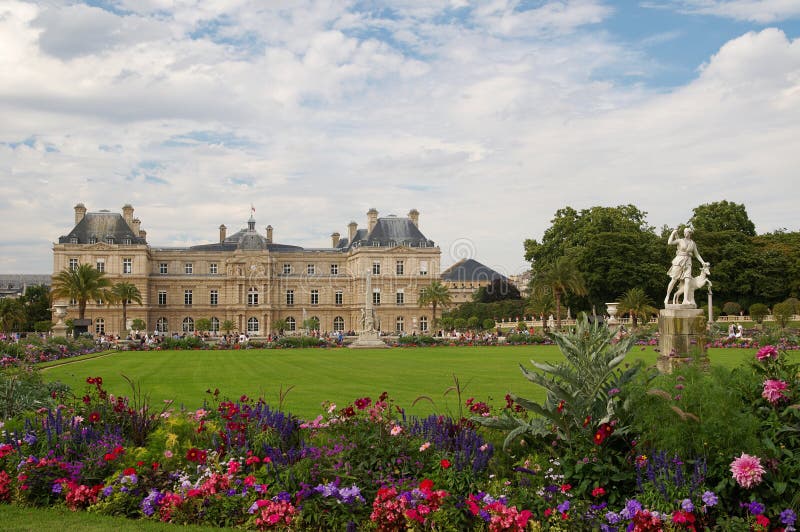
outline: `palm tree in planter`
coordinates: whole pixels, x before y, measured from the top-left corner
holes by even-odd
[[[528,305],[525,310],[525,312],[541,318],[543,331],[545,331],[547,327],[547,317],[555,311],[555,301],[550,290],[537,290],[535,286],[534,289],[529,300]]]
[[[115,284],[111,290],[114,300],[122,305],[122,331],[127,330],[127,305],[130,303],[135,302],[142,305],[142,299],[141,294],[137,286],[132,283],[123,281]]]
[[[88,264],[80,264],[73,270],[65,269],[58,273],[54,279],[52,292],[53,298],[65,298],[77,301],[78,307],[78,319],[85,319],[86,304],[90,299],[110,301],[114,299],[111,289],[112,283],[104,274]]]
[[[539,274],[534,281],[535,291],[549,291],[555,300],[556,314],[556,329],[561,330],[561,299],[570,293],[581,296],[586,295],[587,291],[584,281],[583,276],[572,259],[568,256],[562,256],[554,261],[552,265],[544,271]]]
[[[653,302],[647,295],[642,288],[636,287],[628,290],[619,302],[619,310],[622,314],[627,313],[631,315],[633,328],[637,327],[639,317],[644,324],[649,318],[649,316],[657,314],[658,310],[653,306]]]
[[[451,304],[452,298],[448,288],[438,281],[433,281],[430,285],[422,289],[418,299],[418,303],[420,307],[432,306],[432,323],[436,323],[436,309],[440,306],[444,308]]]

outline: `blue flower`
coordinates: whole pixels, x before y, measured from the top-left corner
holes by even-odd
[[[687,512],[693,512],[694,510],[694,505],[691,500],[687,498],[681,501],[681,509]]]
[[[707,491],[702,494],[701,498],[704,503],[709,507],[715,506],[718,502],[718,498],[712,491]]]
[[[796,514],[792,509],[788,509],[788,508],[780,513],[780,522],[788,526],[793,526],[797,518]]]
[[[622,519],[620,515],[614,512],[610,511],[605,514],[605,517],[609,524],[613,525],[617,525],[621,520]]]

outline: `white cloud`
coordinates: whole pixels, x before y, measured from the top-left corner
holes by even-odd
[[[797,18],[800,14],[800,4],[795,0],[672,0],[666,3],[660,2],[652,4],[661,7],[675,8],[685,13],[720,16],[737,20],[755,22],[761,24],[769,24],[788,19]]]

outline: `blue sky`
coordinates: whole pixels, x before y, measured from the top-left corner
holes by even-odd
[[[90,210],[116,210],[131,202],[153,246],[182,246],[213,241],[220,223],[234,229],[246,221],[251,203],[257,207],[258,227],[273,225],[276,241],[322,248],[353,219],[363,226],[368,208],[400,216],[417,207],[422,231],[441,246],[443,267],[467,255],[510,275],[524,270],[522,240],[541,237],[557,208],[634,203],[646,212],[653,226],[683,224],[697,205],[724,199],[744,203],[758,230],[796,229],[795,171],[800,160],[800,3],[789,0],[535,0],[255,1],[92,0],[0,1],[0,173],[1,215],[20,222],[1,247],[0,273],[46,273],[52,268],[51,243],[71,228],[74,204],[84,202]]]

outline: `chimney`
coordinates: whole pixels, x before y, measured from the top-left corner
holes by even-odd
[[[354,238],[355,238],[357,231],[357,224],[355,221],[351,221],[348,225],[349,242],[348,243],[352,246]]]
[[[378,212],[375,208],[371,208],[367,213],[368,219],[368,232],[371,232],[377,223],[378,216]]]
[[[140,219],[136,218],[132,220],[132,226],[133,232],[135,236],[138,236],[141,230],[141,223]]]
[[[87,211],[86,207],[83,203],[79,203],[74,207],[75,215],[75,226],[84,218]]]
[[[408,216],[413,224],[417,227],[419,227],[419,212],[417,209],[413,209],[409,211]]]
[[[334,248],[338,247],[339,242],[340,238],[340,234],[338,232],[334,232],[331,236],[332,240],[332,247]]]
[[[226,238],[226,226],[222,223],[219,227],[219,239],[220,243],[223,243]]]
[[[144,240],[146,241],[147,232],[144,230],[140,230],[139,233],[139,237]]]
[[[125,204],[122,208],[123,217],[126,223],[131,227],[133,222],[133,216],[134,208],[129,204]]]
[[[273,241],[273,227],[269,224],[266,228],[266,237],[267,243],[272,243]]]

